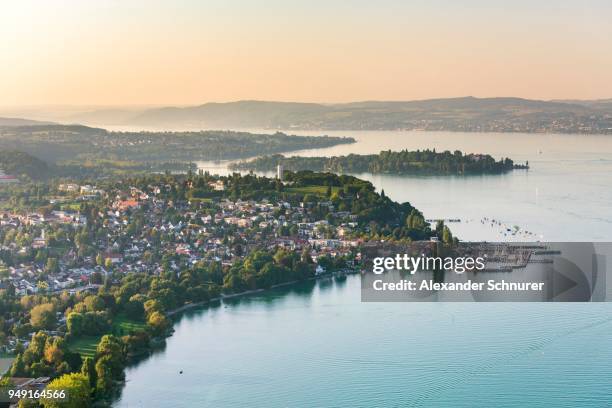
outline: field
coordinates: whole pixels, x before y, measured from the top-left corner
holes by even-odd
[[[61,206],[60,207],[62,211],[79,211],[81,207],[81,204],[77,202],[70,202],[72,203],[61,204]]]
[[[94,357],[98,343],[103,335],[99,335],[97,336],[84,336],[71,340],[69,344],[69,347],[72,351],[77,352],[83,357]],[[114,318],[112,332],[116,335],[121,336],[126,335],[134,331],[145,328],[145,323],[129,319],[122,315],[120,315]]]
[[[68,345],[71,351],[80,353],[82,357],[94,357],[96,350],[98,344],[102,336],[83,336],[76,339],[71,340]]]
[[[122,315],[118,315],[114,320],[113,325],[115,332],[119,335],[126,335],[134,331],[139,330],[143,330],[146,326],[144,322],[136,321],[128,318]]]
[[[326,195],[328,186],[306,186],[304,187],[289,187],[284,190],[292,193],[307,194]],[[340,190],[340,187],[334,186],[332,188],[332,194]]]

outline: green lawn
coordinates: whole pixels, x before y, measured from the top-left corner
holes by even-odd
[[[76,339],[71,340],[68,345],[69,349],[74,352],[78,352],[83,357],[94,357],[96,350],[98,344],[102,336],[83,336]]]
[[[328,186],[306,186],[304,187],[291,187],[285,188],[285,191],[293,193],[310,194],[326,195]],[[332,186],[332,193],[339,191],[341,187]]]
[[[102,336],[103,335],[97,336],[84,336],[71,340],[68,345],[71,350],[79,353],[83,357],[94,357],[97,346]],[[145,323],[130,319],[123,315],[117,315],[113,321],[113,332],[119,336],[127,335],[135,331],[146,327]]]
[[[121,335],[126,335],[134,331],[139,330],[145,329],[146,325],[144,322],[137,321],[130,319],[123,315],[119,315],[114,318],[113,325],[116,331]]]
[[[65,203],[60,205],[61,210],[64,211],[79,211],[81,207],[81,204],[77,202],[72,202],[70,203]]]

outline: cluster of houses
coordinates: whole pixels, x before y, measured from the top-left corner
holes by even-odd
[[[361,242],[354,233],[358,225],[356,217],[348,212],[335,210],[331,202],[303,203],[294,206],[284,201],[223,200],[205,205],[201,203],[177,202],[168,199],[163,193],[169,187],[151,185],[143,190],[132,187],[99,195],[100,211],[95,225],[103,225],[104,230],[92,244],[98,255],[78,257],[76,248],[69,249],[59,261],[59,272],[50,274],[34,262],[10,267],[8,277],[2,285],[12,284],[20,295],[37,293],[41,291],[86,290],[95,289],[101,276],[106,276],[111,269],[115,272],[157,274],[168,268],[178,271],[202,261],[215,261],[229,266],[255,249],[281,247],[293,251],[308,251],[315,264],[322,256],[345,257],[355,253]],[[78,212],[64,211],[53,211],[48,214],[16,214],[0,213],[0,228],[19,228],[23,226],[36,226],[42,233],[31,241],[31,249],[39,249],[49,245],[44,233],[46,227],[55,224],[69,225],[76,230],[87,225],[88,219]],[[93,192],[88,186],[66,184],[59,187],[64,191],[85,194]],[[1,249],[16,252],[29,250],[13,243]],[[137,226],[132,225],[136,219],[141,220]],[[321,208],[325,214],[325,219],[321,219]],[[325,272],[322,268],[316,268],[319,273]]]
[[[12,285],[15,289],[15,293],[19,296],[24,296],[30,294],[35,294],[41,291],[48,293],[61,292],[65,290],[71,293],[83,291],[94,291],[101,285],[98,283],[92,283],[100,280],[91,277],[97,272],[99,276],[104,276],[108,272],[101,267],[94,267],[64,268],[59,273],[44,274],[43,267],[34,263],[29,263],[8,267],[8,280],[4,281],[0,281],[0,289],[5,289],[8,285]],[[43,275],[47,277],[43,280],[39,279]]]
[[[90,184],[81,185],[74,183],[64,183],[58,185],[58,190],[62,192],[75,193],[79,193],[82,195],[100,195],[104,193],[103,190],[99,189],[95,186],[89,185]]]
[[[1,168],[0,171],[0,184],[12,184],[17,183],[20,181],[14,176],[5,174],[3,170]]]
[[[71,225],[75,227],[85,226],[87,223],[87,218],[78,212],[72,211],[52,211],[48,214],[34,213],[30,213],[22,215],[20,214],[4,213],[0,212],[0,227],[7,226],[17,227],[21,225],[32,226],[41,226],[47,224],[64,224]]]

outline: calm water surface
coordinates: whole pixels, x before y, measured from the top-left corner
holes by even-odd
[[[461,219],[461,223],[452,225],[452,230],[461,238],[467,240],[518,240],[603,241],[612,239],[612,137],[608,135],[560,135],[430,132],[327,132],[334,136],[352,136],[358,143],[323,149],[309,150],[292,153],[307,156],[323,156],[378,153],[382,150],[421,149],[460,150],[466,153],[488,153],[496,158],[509,157],[521,163],[529,160],[530,171],[514,171],[504,175],[474,176],[447,176],[435,177],[358,174],[397,201],[408,201],[424,212],[428,219]],[[202,162],[201,167],[214,173],[227,174],[226,163]],[[530,235],[509,236],[505,229],[517,225]],[[495,228],[481,222],[484,217],[500,221],[502,225]]]
[[[611,406],[612,400],[612,308],[609,304],[443,303],[360,303],[360,278],[354,275],[343,281],[328,279],[191,312],[177,320],[174,335],[167,340],[167,348],[127,370],[127,383],[116,406],[164,407],[169,406],[237,407],[420,406],[449,407],[542,407]],[[362,175],[395,200],[411,202],[430,218],[458,218],[463,221],[452,225],[452,230],[465,240],[508,240],[526,237],[507,235],[506,226],[517,225],[545,240],[611,241],[612,235],[612,138],[604,136],[390,132],[333,132],[357,138],[357,144],[299,153],[309,155],[338,155],[352,153],[374,153],[384,149],[432,148],[491,154],[498,158],[508,156],[519,162],[529,160],[532,169],[499,176],[465,177],[404,177],[381,175]],[[202,167],[217,172],[226,172],[224,164],[202,163]],[[499,220],[501,225],[480,222],[484,217]]]

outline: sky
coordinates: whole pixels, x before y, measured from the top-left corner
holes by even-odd
[[[0,15],[0,106],[65,105],[187,105],[248,99],[331,103],[364,100],[405,100],[474,95],[479,97],[512,96],[539,99],[589,99],[612,98],[612,2],[605,0],[558,1],[438,0],[323,0],[240,0],[100,0],[92,1],[74,0],[24,0],[2,2]]]

